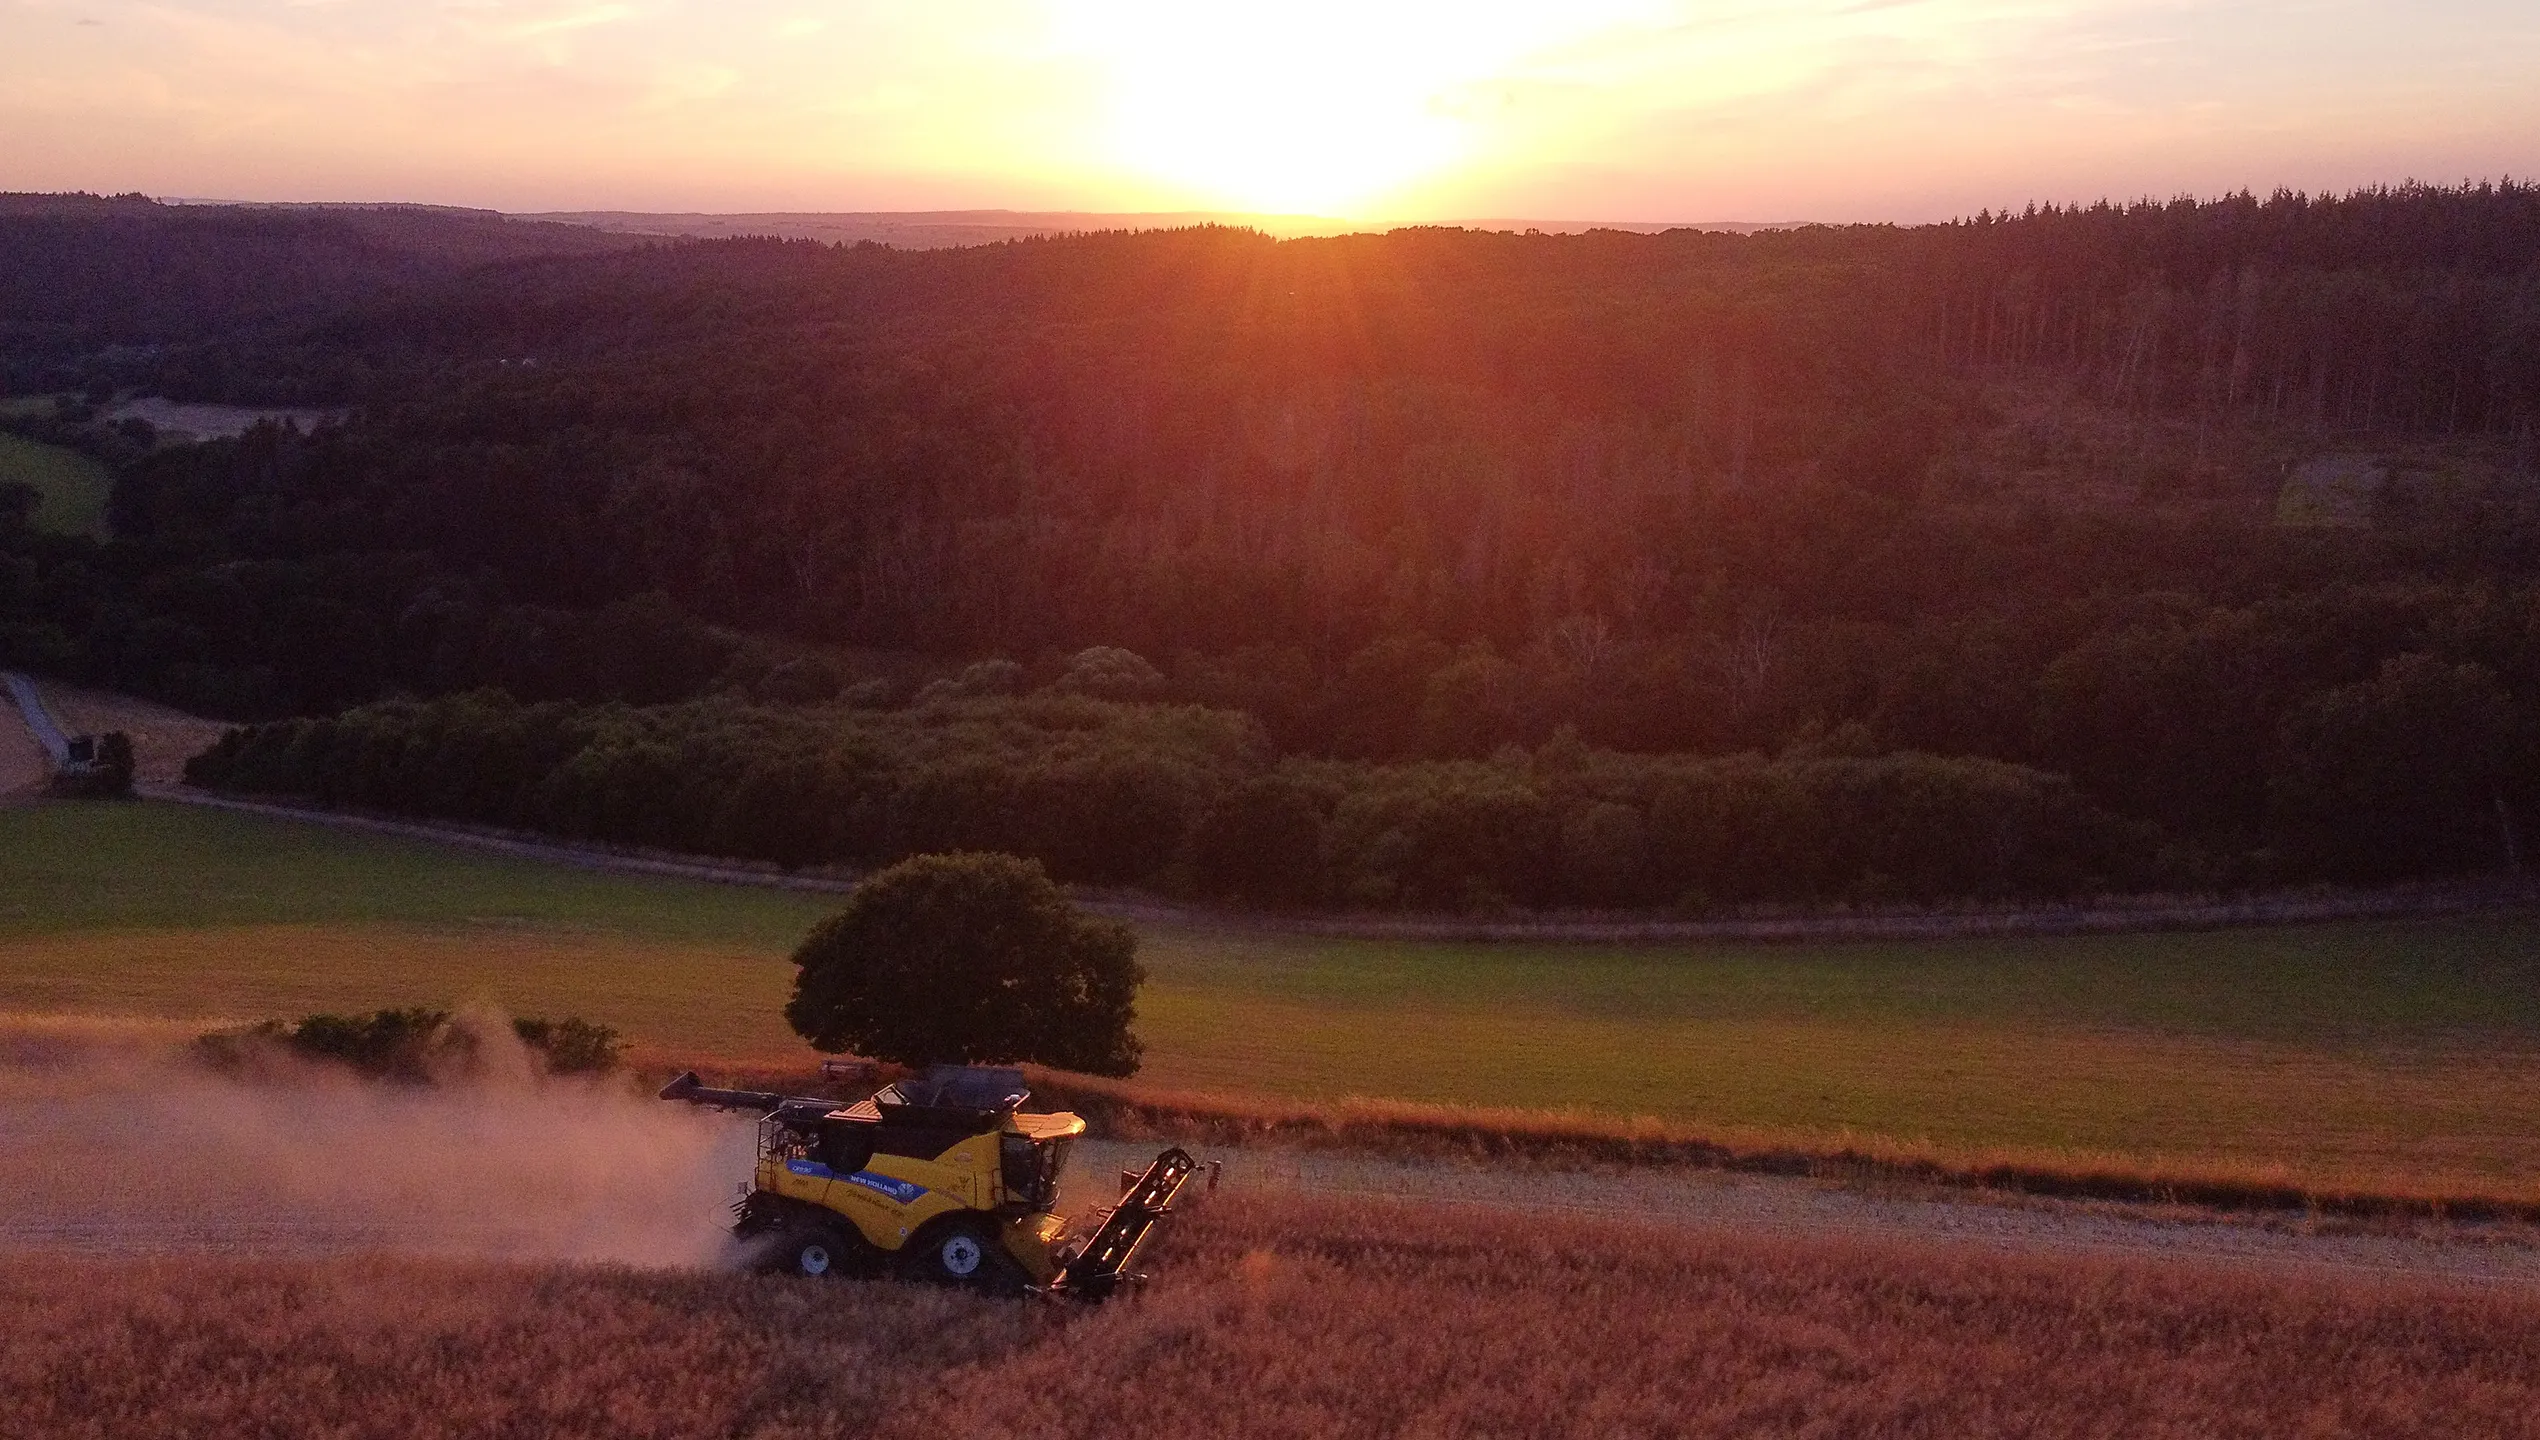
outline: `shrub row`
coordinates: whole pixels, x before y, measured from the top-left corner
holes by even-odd
[[[270,1020],[197,1037],[194,1056],[217,1071],[252,1071],[263,1053],[274,1050],[308,1060],[334,1062],[366,1076],[417,1083],[473,1073],[478,1067],[485,1036],[447,1011],[425,1008],[391,1009],[359,1014],[313,1013],[294,1021]],[[540,1068],[550,1075],[603,1074],[618,1068],[625,1042],[615,1028],[572,1017],[557,1020],[527,1016],[510,1021],[513,1034],[534,1055]]]

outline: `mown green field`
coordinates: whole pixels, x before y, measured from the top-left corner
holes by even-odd
[[[40,496],[34,519],[37,528],[55,533],[106,537],[106,505],[113,478],[104,466],[75,450],[33,442],[15,435],[0,433],[0,484],[14,483],[32,486]]]
[[[1145,929],[1147,1080],[1162,1086],[1298,1098],[1382,1097],[1452,1104],[1583,1110],[1823,1139],[1845,1133],[1954,1151],[2041,1150],[2280,1167],[2309,1178],[2395,1176],[2540,1187],[2540,917],[2513,916],[2134,936],[1790,945],[1435,944],[1322,939],[1222,927]],[[487,999],[521,1012],[577,1013],[617,1025],[651,1049],[762,1059],[800,1053],[776,1014],[792,972],[783,957],[836,897],[624,877],[167,804],[0,809],[0,1011],[242,1018],[320,1008]]]

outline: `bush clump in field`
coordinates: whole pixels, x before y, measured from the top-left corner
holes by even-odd
[[[1091,1074],[1126,1077],[1137,1070],[1142,1046],[1132,1031],[1136,992],[1145,975],[1135,958],[1136,937],[1125,925],[1086,916],[1069,903],[1037,862],[996,854],[922,855],[890,867],[860,884],[842,911],[817,926],[793,956],[799,975],[785,1017],[815,1048],[910,1064],[1034,1062]]]
[[[552,1074],[595,1074],[613,1071],[622,1059],[623,1039],[615,1028],[572,1017],[554,1020],[539,1017],[517,1018],[512,1023],[515,1034],[528,1047],[543,1058],[545,1070]]]
[[[480,1068],[487,1039],[480,1027],[444,1010],[417,1007],[384,1009],[360,1014],[311,1013],[293,1021],[271,1020],[198,1038],[195,1055],[215,1069],[234,1072],[253,1068],[262,1056],[277,1054],[343,1066],[367,1077],[417,1084],[473,1073]],[[509,1031],[547,1074],[600,1074],[616,1069],[624,1041],[615,1029],[573,1017],[556,1020],[534,1017],[511,1020]]]

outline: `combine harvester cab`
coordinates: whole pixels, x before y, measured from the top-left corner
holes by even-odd
[[[752,1186],[736,1207],[735,1232],[765,1268],[811,1276],[888,1273],[1014,1293],[1034,1291],[1100,1300],[1132,1277],[1126,1267],[1194,1170],[1193,1158],[1177,1147],[1161,1153],[1082,1246],[1069,1245],[1067,1222],[1057,1213],[1060,1180],[1071,1144],[1087,1127],[1076,1114],[1023,1112],[1029,1092],[1019,1069],[939,1065],[848,1106],[829,1099],[707,1088],[690,1071],[661,1090],[661,1098],[759,1114],[759,1157]]]

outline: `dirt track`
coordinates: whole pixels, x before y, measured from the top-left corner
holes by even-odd
[[[208,1076],[176,1055],[187,1028],[158,1022],[0,1019],[0,1250],[305,1256],[373,1250],[515,1259],[592,1259],[680,1265],[713,1264],[732,1186],[748,1172],[748,1120],[664,1105],[619,1087],[541,1086],[521,1072],[461,1088],[420,1091],[365,1085],[321,1072],[243,1084]],[[1934,1243],[2008,1253],[2094,1255],[2540,1288],[2540,1229],[2502,1225],[2428,1225],[2409,1230],[2324,1227],[2143,1209],[1841,1190],[1804,1181],[1678,1169],[1585,1171],[1392,1158],[1338,1150],[1207,1148],[1233,1190],[1372,1197],[1508,1211],[1587,1215],[1721,1233]],[[1074,1212],[1103,1203],[1121,1171],[1145,1166],[1155,1142],[1089,1141],[1080,1146],[1067,1183]]]
[[[2360,1274],[2400,1275],[2540,1287],[2540,1229],[2524,1226],[2428,1225],[2404,1232],[2218,1217],[2198,1212],[1981,1198],[1871,1194],[1798,1180],[1681,1169],[1575,1171],[1395,1158],[1332,1150],[1225,1149],[1198,1152],[1224,1162],[1227,1188],[1374,1197],[1509,1210],[1558,1212],[1753,1235],[1844,1237],[1963,1245],[2010,1253],[2087,1254]],[[1121,1171],[1141,1167],[1155,1154],[1155,1144],[1092,1140],[1080,1148],[1078,1193],[1097,1193]]]

